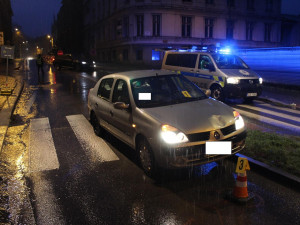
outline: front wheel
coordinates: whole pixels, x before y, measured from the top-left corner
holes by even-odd
[[[224,95],[222,87],[218,85],[215,85],[210,88],[211,92],[211,97],[217,100],[222,101],[224,100]]]
[[[139,140],[137,146],[137,152],[139,160],[140,165],[144,171],[147,176],[152,177],[155,175],[155,170],[156,170],[155,166],[155,162],[152,150],[151,149],[149,144],[145,138]]]

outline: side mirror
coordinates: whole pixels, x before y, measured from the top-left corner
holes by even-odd
[[[129,104],[125,104],[124,102],[116,102],[113,104],[114,108],[119,109],[129,109]]]

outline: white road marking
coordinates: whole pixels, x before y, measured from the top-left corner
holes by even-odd
[[[67,224],[64,220],[63,216],[61,212],[60,206],[54,192],[52,183],[45,178],[46,177],[41,174],[43,173],[35,173],[30,175],[33,185],[33,191],[35,198],[36,220],[36,224],[51,225],[55,224],[60,225]]]
[[[263,116],[252,113],[239,109],[233,108],[236,110],[243,116],[243,115],[247,117],[255,119],[264,123],[266,123],[270,124],[274,126],[280,127],[286,129],[292,130],[298,132],[300,132],[300,127],[287,123],[273,119]]]
[[[29,172],[37,172],[47,170],[53,170],[59,168],[59,164],[54,144],[50,126],[48,118],[40,118],[38,119],[31,119],[30,124],[29,150]]]
[[[86,118],[81,114],[79,115],[74,115],[68,116],[66,117],[72,128],[83,149],[88,151],[88,155],[91,161],[94,162],[102,162],[119,160],[118,156],[114,153],[110,147],[108,146],[104,140],[100,138],[95,135],[92,127]]]
[[[286,114],[273,111],[257,107],[248,105],[238,105],[236,106],[241,106],[241,107],[250,109],[265,113],[266,113],[276,116],[281,117],[287,119],[293,120],[297,122],[300,122],[300,114],[299,117],[293,116]]]
[[[298,110],[293,109],[289,108],[285,108],[277,106],[276,106],[269,104],[263,103],[265,102],[261,102],[257,105],[260,106],[258,105],[264,106],[268,106],[266,107],[275,109],[279,110],[283,110],[294,114],[299,114],[300,117],[300,111]],[[243,106],[245,106],[244,104]]]

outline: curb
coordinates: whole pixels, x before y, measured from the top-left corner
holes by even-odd
[[[14,110],[16,106],[16,104],[24,87],[24,81],[21,79],[17,79],[16,77],[16,84],[11,96],[8,97],[8,98],[11,102],[10,101],[11,106],[10,106],[6,109],[2,109],[0,112],[1,119],[1,123],[0,126],[5,128],[0,129],[0,153],[2,152],[3,142],[6,135],[7,130],[10,122],[10,119]]]
[[[239,157],[247,158],[250,164],[250,168],[254,170],[257,170],[265,172],[260,174],[274,180],[278,182],[279,181],[284,185],[288,186],[299,191],[300,185],[300,178],[296,176],[277,168],[271,166],[246,156],[239,153],[237,153],[233,156],[237,159]]]

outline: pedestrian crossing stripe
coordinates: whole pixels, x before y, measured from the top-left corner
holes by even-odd
[[[59,164],[54,144],[50,126],[48,118],[41,118],[37,119],[31,119],[30,123],[29,150],[29,173],[58,169],[59,168]]]
[[[86,118],[81,114],[77,115],[66,116],[66,117],[71,127],[83,149],[87,150],[88,155],[91,161],[94,162],[101,162],[114,161],[119,160],[118,156],[116,155],[103,139],[100,138],[94,134],[93,128]]]

